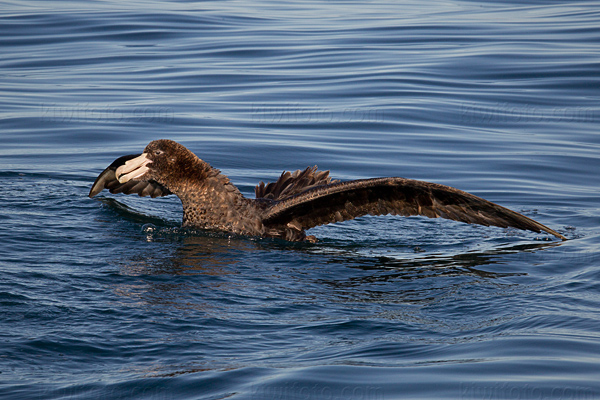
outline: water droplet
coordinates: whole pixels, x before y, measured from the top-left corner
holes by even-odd
[[[149,223],[142,225],[142,232],[147,233],[152,233],[156,231],[157,229],[155,225],[150,223]]]

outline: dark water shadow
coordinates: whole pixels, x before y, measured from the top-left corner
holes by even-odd
[[[437,270],[442,269],[446,270],[445,275],[451,274],[455,271],[460,271],[460,274],[468,273],[487,278],[491,278],[524,274],[502,273],[484,271],[476,268],[483,265],[491,265],[499,263],[503,255],[530,253],[560,246],[562,242],[546,242],[542,243],[524,243],[505,245],[483,251],[469,251],[462,253],[449,255],[439,254],[430,254],[422,256],[406,257],[405,259],[391,258],[385,256],[369,258],[358,258],[351,256],[344,257],[332,256],[328,263],[338,263],[365,270],[389,270],[392,277],[395,271],[399,276],[403,275],[400,271],[426,270],[431,269]]]
[[[304,269],[316,271],[314,276],[303,274],[309,282],[335,286],[339,289],[347,289],[363,285],[391,283],[398,281],[413,281],[431,278],[470,277],[490,280],[514,276],[527,275],[527,272],[499,272],[496,265],[506,264],[504,256],[522,254],[525,259],[530,254],[560,246],[562,242],[523,243],[504,245],[483,251],[469,251],[457,254],[442,254],[408,255],[404,258],[394,258],[383,256],[365,256],[333,246],[329,249],[305,243],[288,243],[276,240],[239,237],[220,233],[191,231],[175,227],[146,228],[147,232],[141,234],[138,239],[150,242],[156,251],[150,252],[143,250],[119,261],[121,274],[129,275],[162,276],[161,282],[171,276],[205,276],[224,277],[231,274],[246,275],[250,280],[260,274],[261,266],[268,262],[267,269],[280,268],[294,274]],[[226,281],[220,281],[219,285],[227,285]],[[179,284],[186,285],[185,281],[179,280]]]

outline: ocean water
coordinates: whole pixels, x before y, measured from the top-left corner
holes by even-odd
[[[427,2],[368,1],[32,1],[3,1],[0,15],[0,399],[341,399],[345,400],[422,399],[600,399],[600,10],[598,2],[431,1]],[[86,196],[96,176],[118,156],[140,152],[150,140],[175,139],[228,175],[246,196],[253,196],[254,184],[276,179],[282,171],[317,165],[341,180],[398,175],[456,186],[530,216],[570,238],[562,243],[546,235],[421,218],[369,217],[312,229],[318,244],[300,244],[179,230],[182,206],[174,196],[158,199],[103,193],[92,200]]]

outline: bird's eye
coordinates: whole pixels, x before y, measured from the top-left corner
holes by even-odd
[[[157,155],[162,155],[164,152],[162,150],[158,150],[158,149],[154,151],[154,154]]]

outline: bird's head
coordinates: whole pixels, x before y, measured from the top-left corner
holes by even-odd
[[[175,193],[191,179],[203,179],[202,172],[210,170],[210,166],[199,158],[184,146],[174,141],[165,139],[151,141],[146,147],[141,155],[128,161],[116,169],[115,173],[116,177],[120,183],[124,183],[130,180],[156,181]]]

